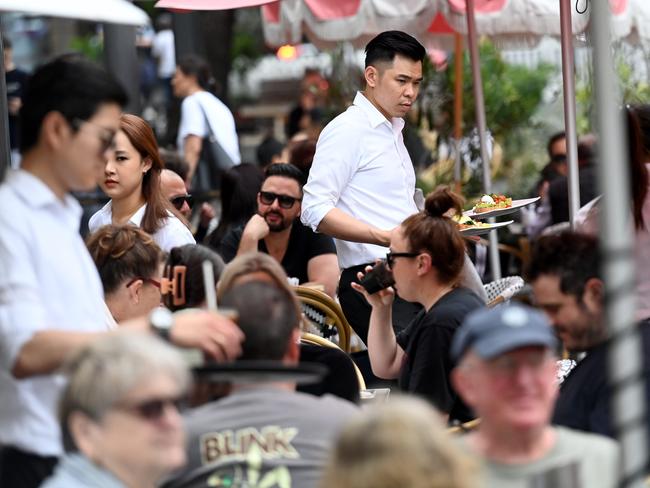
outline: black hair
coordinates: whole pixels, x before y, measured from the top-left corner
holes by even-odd
[[[547,146],[547,152],[550,159],[552,159],[554,155],[552,153],[553,146],[557,141],[561,140],[566,139],[566,135],[565,131],[560,131],[551,135],[548,141]]]
[[[234,287],[223,295],[219,306],[236,309],[238,316],[237,322],[245,337],[242,347],[243,352],[239,359],[248,360],[281,360],[286,353],[292,333],[299,327],[300,319],[294,302],[288,291],[268,283],[258,282],[250,282]]]
[[[3,35],[2,35],[1,39],[2,41],[3,49],[12,49],[12,44],[11,40],[7,37]]]
[[[271,164],[273,157],[281,155],[284,145],[272,136],[267,136],[258,146],[256,150],[257,160],[259,165],[263,168],[270,164]]]
[[[217,228],[205,238],[210,247],[218,251],[224,236],[233,226],[246,223],[251,217],[257,213],[257,195],[264,179],[264,174],[258,166],[248,163],[243,163],[232,168],[222,174],[220,187],[221,217]]]
[[[632,199],[633,205],[633,213],[636,230],[645,229],[646,223],[643,214],[643,209],[648,193],[648,181],[649,175],[646,165],[649,160],[650,152],[650,105],[633,105],[626,108],[626,117],[628,137],[629,162]]]
[[[365,62],[365,67],[372,66],[379,62],[392,62],[397,54],[413,61],[423,61],[426,55],[426,50],[419,41],[407,33],[400,31],[386,31],[379,34],[370,41],[366,46],[365,51],[366,55]]]
[[[165,266],[164,277],[170,280],[174,281],[174,266],[186,266],[185,279],[180,279],[174,286],[181,286],[184,291],[176,291],[176,295],[184,295],[185,299],[183,304],[174,303],[174,293],[167,293],[163,295],[163,301],[166,307],[173,311],[200,306],[206,298],[203,275],[203,262],[207,261],[212,264],[215,286],[225,267],[224,262],[220,255],[209,248],[199,244],[188,244],[171,249]]]
[[[164,168],[168,169],[172,171],[178,175],[185,181],[187,177],[189,170],[189,165],[178,152],[168,149],[160,148],[159,153],[164,165]]]
[[[543,275],[552,275],[560,278],[560,290],[565,294],[574,295],[580,302],[587,281],[592,278],[600,278],[600,256],[597,239],[589,235],[573,232],[565,232],[560,234],[540,237],[533,247],[530,264],[527,274],[527,281],[533,282]]]
[[[29,80],[23,98],[20,113],[20,152],[24,153],[36,145],[40,136],[41,125],[46,115],[51,112],[59,112],[70,124],[75,119],[88,120],[95,114],[101,104],[114,103],[124,108],[129,98],[122,86],[100,66],[87,60],[67,57],[58,58],[40,67]]]
[[[216,81],[212,75],[208,63],[202,58],[196,55],[191,54],[183,57],[177,64],[177,65],[181,72],[187,76],[194,76],[198,84],[205,90],[214,93],[216,86]]]
[[[268,166],[265,171],[265,180],[270,177],[275,176],[283,177],[293,179],[298,183],[302,192],[302,187],[306,182],[305,173],[296,166],[292,164],[284,163],[276,163]]]

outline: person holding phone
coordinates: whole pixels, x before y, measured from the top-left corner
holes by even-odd
[[[453,389],[449,377],[453,365],[449,357],[449,350],[454,333],[468,313],[483,306],[483,301],[469,289],[459,286],[459,280],[464,263],[465,245],[456,223],[446,215],[451,208],[461,211],[461,199],[448,189],[442,188],[429,195],[425,202],[425,210],[409,217],[391,234],[390,251],[386,257],[386,265],[393,275],[395,285],[371,294],[359,283],[352,283],[353,289],[363,294],[372,307],[369,325],[368,350],[373,373],[380,378],[389,379],[399,378],[399,388],[425,397],[452,420],[467,421],[474,416]],[[420,304],[423,308],[406,328],[396,335],[392,325],[392,305],[396,291],[405,300]],[[361,271],[357,278],[364,278]],[[368,265],[366,272],[372,269]]]

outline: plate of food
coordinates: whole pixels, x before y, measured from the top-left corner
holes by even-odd
[[[472,209],[462,214],[473,219],[482,219],[501,216],[516,212],[522,207],[529,205],[538,201],[540,197],[536,197],[532,198],[515,200],[504,195],[494,194],[486,195],[482,196]]]
[[[465,215],[455,219],[458,224],[461,234],[465,236],[477,236],[485,234],[492,230],[512,224],[515,221],[511,220],[504,222],[500,222],[493,224],[477,221]]]

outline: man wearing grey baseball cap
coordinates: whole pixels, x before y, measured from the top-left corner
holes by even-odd
[[[452,358],[457,364],[452,374],[452,382],[457,392],[481,419],[480,427],[462,439],[461,444],[484,461],[484,487],[515,488],[542,487],[605,488],[618,486],[618,447],[611,439],[549,425],[557,393],[555,348],[557,343],[554,333],[543,314],[522,304],[477,311],[469,315],[454,336],[451,349]]]

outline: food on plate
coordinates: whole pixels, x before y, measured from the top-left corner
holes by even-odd
[[[463,215],[457,215],[452,218],[458,223],[459,230],[463,230],[471,228],[485,228],[490,227],[490,224],[476,221],[467,216]]]
[[[507,197],[504,195],[496,194],[486,195],[488,194],[482,196],[478,203],[473,208],[474,213],[481,213],[488,212],[493,210],[509,208],[512,206],[512,197]]]

